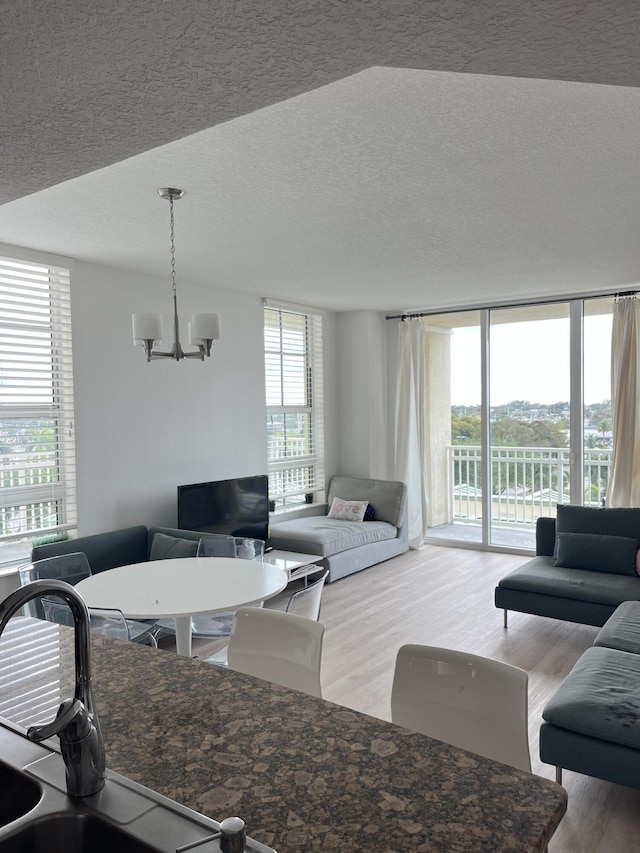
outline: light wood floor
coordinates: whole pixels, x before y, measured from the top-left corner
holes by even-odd
[[[396,651],[403,643],[421,643],[465,650],[502,660],[526,669],[529,674],[530,740],[533,772],[552,780],[555,776],[554,768],[541,763],[538,756],[538,735],[542,708],[583,651],[592,644],[598,628],[510,612],[508,630],[503,630],[502,613],[493,604],[494,586],[503,575],[524,561],[525,557],[426,545],[419,552],[413,551],[324,587],[321,619],[327,626],[323,653],[322,680],[324,699],[390,721],[390,692]],[[640,791],[564,771],[563,782],[569,797],[568,811],[549,846],[550,853],[640,853]],[[196,640],[193,653],[200,653]]]

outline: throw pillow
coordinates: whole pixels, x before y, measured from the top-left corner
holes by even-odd
[[[638,550],[638,540],[633,538],[583,533],[559,533],[557,537],[556,555],[554,565],[560,567],[581,569],[627,575],[636,575],[636,558]]]
[[[174,558],[195,557],[197,552],[198,544],[198,540],[189,540],[160,533],[156,533],[153,538],[150,553],[150,560],[170,559]]]
[[[375,509],[372,504],[368,503],[365,511],[363,521],[370,521],[375,520]]]
[[[368,502],[364,501],[350,501],[342,499],[338,497],[334,497],[331,507],[328,513],[328,517],[333,519],[346,520],[354,522],[362,522]]]
[[[636,507],[605,508],[595,507],[588,507],[565,504],[558,504],[556,512],[556,530],[558,534],[567,532],[574,533],[589,533],[632,538],[640,538],[640,508]]]

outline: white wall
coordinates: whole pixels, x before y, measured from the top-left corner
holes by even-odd
[[[179,296],[182,344],[187,349],[186,319],[195,311],[217,311],[221,314],[222,336],[207,361],[146,361],[142,349],[132,346],[131,312],[161,310],[165,326],[164,346],[170,347],[171,290],[166,281],[77,262],[72,276],[72,305],[79,535],[84,535],[140,523],[175,526],[177,484],[266,473],[266,446],[262,301],[258,298],[223,290],[203,289],[181,282]],[[325,377],[328,405],[326,438],[328,472],[333,473],[335,460],[334,319],[328,315]]]
[[[388,479],[392,479],[389,464],[389,430],[387,395],[387,357],[385,316],[372,311],[343,312],[337,315],[337,381],[338,393],[337,422],[339,435],[337,465],[338,472],[349,475]]]
[[[142,349],[132,346],[131,313],[141,311],[162,311],[165,327],[163,348],[171,348],[171,291],[167,281],[77,262],[72,275],[72,306],[79,536],[136,524],[176,525],[176,488],[178,484],[266,473],[263,307],[259,298],[222,289],[202,288],[181,281],[179,295],[182,344],[187,349],[187,318],[194,312],[220,312],[222,335],[206,362],[192,360],[146,362]],[[327,474],[336,471],[335,315],[328,313],[325,320],[325,437]]]

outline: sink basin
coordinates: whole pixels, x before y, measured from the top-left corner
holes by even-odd
[[[0,789],[2,793],[0,800],[0,826],[4,826],[30,812],[41,800],[43,793],[41,786],[38,782],[3,762],[0,762]]]
[[[32,820],[14,833],[0,840],[0,853],[86,853],[114,853],[157,853],[158,848],[150,846],[144,842],[135,838],[115,825],[96,815],[88,814],[67,814],[61,813]]]

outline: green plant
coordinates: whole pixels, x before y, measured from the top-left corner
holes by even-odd
[[[33,538],[31,542],[32,547],[50,544],[54,542],[64,541],[68,540],[69,536],[66,532],[58,532],[60,533],[50,534]]]

